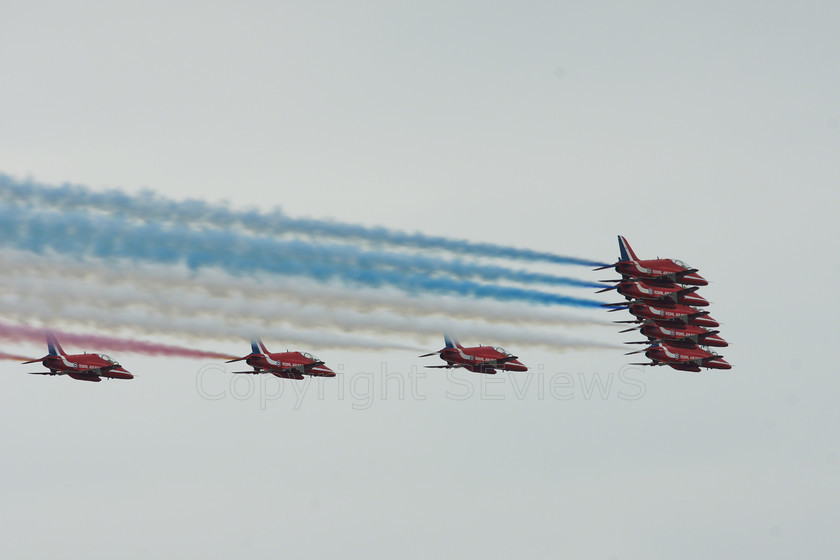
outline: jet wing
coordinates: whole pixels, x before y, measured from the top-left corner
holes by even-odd
[[[279,378],[296,379],[303,379],[303,376],[297,368],[262,368],[258,371],[253,370],[243,371],[234,371],[233,374],[261,374],[265,373],[274,375]]]
[[[271,373],[277,377],[287,379],[303,380],[304,378],[302,374],[298,371],[284,370],[265,370],[270,373]]]
[[[496,367],[488,362],[486,362],[480,365],[472,365],[466,366],[467,369],[475,373],[488,374],[496,374]]]
[[[97,382],[102,381],[98,374],[91,374],[67,373],[67,375],[74,379],[84,381]]]
[[[29,374],[36,375],[67,375],[73,379],[96,382],[100,381],[100,375],[102,375],[98,369],[96,370],[89,370],[84,372],[84,373],[72,371],[40,372],[29,372]]]

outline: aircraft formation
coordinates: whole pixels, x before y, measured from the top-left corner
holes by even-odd
[[[619,332],[630,332],[638,330],[648,340],[628,343],[648,345],[644,349],[626,354],[642,353],[652,361],[632,365],[660,366],[667,365],[676,370],[698,372],[703,368],[712,369],[730,369],[731,365],[720,354],[710,351],[708,347],[725,347],[729,344],[718,335],[718,322],[710,316],[708,311],[697,308],[709,306],[708,301],[696,293],[700,287],[709,284],[695,269],[678,260],[668,259],[641,260],[636,255],[625,238],[619,235],[620,258],[615,264],[596,268],[598,270],[613,268],[621,275],[621,279],[601,281],[616,284],[597,293],[615,290],[625,298],[625,302],[605,304],[612,311],[627,310],[634,316],[633,320],[615,322],[639,325]]]
[[[645,344],[647,348],[626,354],[643,353],[650,361],[633,365],[666,366],[683,371],[699,372],[703,369],[730,369],[732,365],[708,348],[729,346],[716,329],[719,325],[704,308],[710,303],[696,292],[708,283],[695,269],[678,260],[666,259],[641,260],[636,255],[625,238],[619,235],[620,258],[615,264],[599,267],[594,270],[613,268],[621,275],[621,279],[601,281],[616,284],[597,292],[616,291],[627,301],[603,305],[612,311],[627,310],[634,316],[632,320],[615,322],[637,325],[619,332],[639,331],[648,340],[625,344]],[[66,375],[77,380],[97,382],[103,378],[133,379],[134,375],[107,355],[90,353],[67,355],[53,334],[47,332],[48,355],[38,359],[28,360],[23,364],[41,363],[48,371],[30,373],[41,375]],[[236,374],[270,374],[279,378],[301,380],[306,376],[335,377],[335,372],[310,353],[297,351],[269,352],[260,339],[251,341],[251,352],[243,357],[231,359],[227,363],[243,361],[252,369],[232,372]],[[499,347],[487,346],[466,347],[453,337],[444,334],[445,347],[419,357],[439,356],[446,364],[423,366],[429,368],[462,368],[475,373],[495,374],[498,370],[522,372],[529,370],[516,356]]]
[[[69,355],[65,352],[54,335],[47,331],[48,354],[41,358],[24,361],[23,364],[42,363],[49,371],[29,373],[36,375],[66,375],[76,380],[98,382],[103,378],[118,379],[133,379],[134,375],[123,368],[118,362],[103,354],[87,353]],[[235,374],[270,374],[283,379],[303,380],[304,376],[325,377],[335,377],[336,373],[321,360],[309,353],[300,351],[270,352],[259,338],[251,341],[251,354],[229,360],[225,363],[244,361],[253,369],[231,372]],[[513,355],[498,347],[487,346],[465,347],[450,335],[444,335],[445,349],[420,356],[426,357],[438,354],[448,364],[424,366],[428,368],[463,368],[475,373],[494,374],[499,370],[524,372],[528,369]]]

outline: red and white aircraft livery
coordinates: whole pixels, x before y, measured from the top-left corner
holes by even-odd
[[[666,321],[676,324],[690,324],[705,327],[718,327],[719,323],[708,314],[708,311],[702,311],[690,306],[679,304],[659,304],[653,305],[648,303],[633,301],[628,304],[627,308],[631,314],[638,318],[643,320]],[[609,311],[617,311],[621,309],[617,307]]]
[[[660,281],[622,280],[615,286],[599,290],[595,293],[600,293],[612,290],[616,290],[627,299],[635,299],[653,302],[678,303],[693,306],[709,306],[709,301],[695,293],[700,288],[696,286],[688,288],[669,281]],[[605,306],[621,305],[625,304],[607,304]]]
[[[252,352],[244,357],[227,361],[226,363],[230,363],[244,360],[248,365],[252,366],[253,370],[232,372],[238,374],[250,374],[269,373],[281,378],[302,380],[304,375],[323,377],[335,377],[335,372],[324,365],[323,361],[306,352],[289,351],[280,353],[270,353],[260,339],[251,341]]]
[[[628,355],[642,352],[651,359],[651,363],[638,363],[632,365],[667,365],[677,370],[699,372],[701,367],[715,369],[731,369],[731,365],[724,360],[722,356],[707,351],[691,343],[656,343],[644,350],[628,353]]]
[[[74,379],[95,382],[99,382],[102,377],[118,379],[133,379],[134,375],[126,370],[117,362],[106,355],[89,353],[69,355],[64,352],[54,335],[48,332],[46,336],[49,354],[40,359],[23,362],[27,364],[40,362],[51,371],[45,372],[30,372],[37,375],[67,375]]]
[[[703,286],[709,284],[704,278],[697,274],[697,269],[691,268],[682,261],[670,259],[639,260],[626,240],[623,236],[618,236],[621,256],[619,261],[613,265],[596,268],[595,270],[601,270],[609,268],[613,268],[625,278],[664,280],[691,285]]]
[[[694,325],[665,325],[656,323],[657,322],[646,322],[640,327],[634,327],[619,332],[630,332],[634,330],[640,330],[640,332],[651,340],[658,340],[680,342],[692,342],[702,346],[725,347],[729,344],[717,334],[720,332],[716,330],[710,331],[702,327]],[[625,344],[650,344],[645,340],[644,342],[629,342]]]
[[[439,354],[440,358],[447,362],[448,365],[424,366],[428,368],[463,368],[476,373],[496,374],[496,370],[515,371],[525,372],[528,368],[518,361],[518,357],[506,352],[503,348],[489,346],[467,347],[462,346],[455,338],[445,334],[445,348],[437,352],[426,354],[419,357],[426,357]]]

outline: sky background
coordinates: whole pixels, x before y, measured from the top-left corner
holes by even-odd
[[[135,558],[185,555],[206,558],[349,555],[422,557],[739,558],[837,557],[840,492],[839,390],[835,344],[840,126],[840,8],[835,3],[715,2],[677,7],[670,3],[324,3],[0,2],[0,172],[21,178],[164,194],[313,217],[555,252],[609,262],[617,258],[616,233],[625,235],[641,258],[666,257],[685,259],[713,283],[701,289],[731,346],[724,351],[734,370],[693,375],[664,368],[629,369],[620,350],[519,353],[533,372],[491,379],[429,370],[412,395],[409,373],[426,362],[410,352],[318,351],[342,375],[297,386],[263,379],[236,382],[213,361],[118,356],[138,379],[97,385],[24,375],[24,366],[3,362],[0,433],[6,452],[0,467],[0,552],[5,557]],[[611,343],[628,340],[605,327],[594,336]],[[231,342],[221,350],[244,355],[248,345]],[[21,345],[8,352],[39,355],[40,347]],[[594,281],[606,275],[576,268],[575,275]],[[590,390],[595,379],[612,383],[605,391]],[[382,392],[383,366],[393,375]]]

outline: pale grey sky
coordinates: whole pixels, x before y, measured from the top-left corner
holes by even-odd
[[[313,381],[298,408],[292,384],[281,398],[261,403],[261,389],[196,361],[119,356],[139,378],[93,386],[65,379],[25,376],[25,366],[5,362],[0,404],[6,459],[0,467],[0,552],[4,557],[39,558],[326,556],[659,558],[836,557],[840,542],[835,529],[840,494],[835,327],[838,149],[840,145],[840,9],[835,3],[725,2],[677,7],[670,3],[313,3],[1,2],[0,15],[0,172],[47,182],[152,191],[249,207],[282,207],[286,213],[546,250],[609,261],[617,257],[616,234],[625,234],[640,257],[681,257],[713,282],[702,290],[731,345],[724,353],[735,369],[692,376],[661,368],[632,372],[620,351],[554,352],[535,349],[522,358],[535,372],[527,388],[523,374],[491,381],[461,374],[454,381],[431,369],[411,397],[408,373],[425,362],[406,352],[317,352],[329,363],[344,366],[342,378]],[[405,398],[381,394],[382,363],[405,379]],[[613,381],[605,399],[586,388],[596,379]],[[600,340],[629,340],[606,328]],[[38,346],[2,350],[38,353]],[[582,278],[607,277],[579,269]]]

